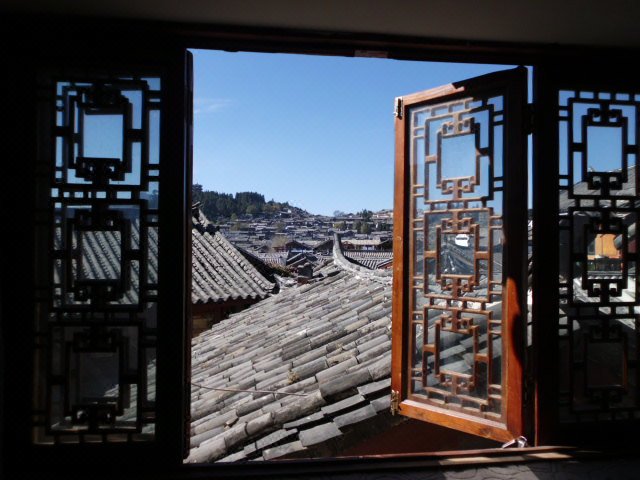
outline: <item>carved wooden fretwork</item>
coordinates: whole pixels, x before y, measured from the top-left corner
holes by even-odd
[[[42,216],[50,237],[39,239],[41,250],[47,253],[42,270],[38,317],[36,321],[36,377],[38,381],[34,409],[34,437],[37,442],[82,442],[141,441],[153,439],[155,420],[155,388],[149,388],[155,369],[158,277],[157,272],[158,237],[159,143],[161,99],[159,78],[105,77],[59,81],[48,85],[47,92],[51,97],[50,127],[42,132],[55,147],[53,155],[41,168],[49,174],[50,188],[42,205]]]
[[[423,403],[492,420],[502,421],[502,216],[502,134],[504,119],[502,95],[483,98],[465,98],[411,109],[411,183],[412,189],[410,233],[412,240],[412,294],[409,299],[411,319],[410,399]]]
[[[640,96],[627,93],[576,91],[560,91],[558,108],[560,165],[559,185],[560,301],[559,325],[560,357],[559,413],[561,422],[584,422],[610,420],[627,420],[640,418],[638,346],[640,302],[638,295],[636,232],[640,203],[637,186],[638,172],[636,165],[640,157],[637,122],[640,104]]]

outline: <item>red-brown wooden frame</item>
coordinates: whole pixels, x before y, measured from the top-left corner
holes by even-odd
[[[392,390],[398,393],[398,410],[400,414],[500,441],[507,441],[525,433],[523,382],[525,361],[527,246],[527,165],[525,123],[527,72],[523,67],[491,74],[403,97],[395,124],[396,132],[394,222],[394,259],[392,345]],[[496,93],[504,95],[505,124],[503,137],[504,151],[503,229],[504,233],[503,272],[503,352],[502,359],[504,380],[503,403],[505,423],[490,421],[462,413],[425,405],[407,398],[408,374],[407,358],[409,329],[408,308],[409,276],[405,273],[410,266],[411,250],[409,230],[410,182],[410,162],[406,123],[409,119],[410,108],[419,105],[452,100],[464,96],[472,96],[478,93]]]

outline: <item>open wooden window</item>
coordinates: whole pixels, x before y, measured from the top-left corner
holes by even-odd
[[[394,294],[392,374],[392,408],[403,414],[500,441],[506,441],[523,434],[523,377],[526,311],[526,248],[527,196],[526,138],[523,117],[526,106],[526,69],[517,69],[488,75],[399,98],[396,107],[396,167],[394,233]]]

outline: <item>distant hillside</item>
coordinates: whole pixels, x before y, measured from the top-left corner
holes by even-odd
[[[296,216],[309,215],[306,211],[291,205],[287,202],[265,201],[264,195],[254,192],[239,192],[234,195],[203,190],[202,184],[194,184],[192,187],[192,199],[194,203],[200,203],[200,207],[208,219],[215,219],[219,217],[230,217],[234,215],[238,216],[246,214],[263,214],[271,216],[278,214],[279,212],[291,210],[292,215]]]

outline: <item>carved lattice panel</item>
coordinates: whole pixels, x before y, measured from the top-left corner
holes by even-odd
[[[158,259],[158,198],[160,179],[159,155],[161,95],[159,78],[105,77],[101,78],[54,82],[47,92],[51,96],[50,135],[56,149],[43,170],[49,172],[50,186],[42,213],[43,223],[50,233],[48,238],[40,238],[40,247],[49,251],[41,267],[43,283],[36,327],[36,394],[34,409],[35,442],[103,442],[152,440],[155,434],[155,362],[157,341]]]
[[[560,171],[559,176],[560,313],[559,318],[560,362],[559,408],[561,422],[581,422],[640,418],[640,397],[638,393],[638,346],[640,304],[638,297],[636,232],[640,203],[637,187],[639,145],[637,120],[640,106],[640,95],[625,92],[567,91],[558,93]]]
[[[411,248],[411,292],[409,303],[411,323],[410,348],[410,400],[495,421],[503,421],[503,315],[502,310],[503,288],[502,251],[503,243],[503,212],[504,95],[461,98],[446,102],[413,107],[409,111],[411,183],[410,222]]]

